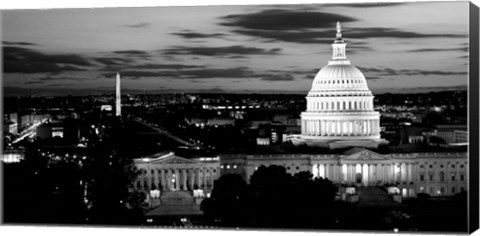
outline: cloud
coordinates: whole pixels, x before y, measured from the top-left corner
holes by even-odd
[[[86,70],[78,66],[89,66],[90,64],[86,59],[78,55],[68,54],[45,54],[35,50],[26,48],[7,46],[9,47],[3,47],[4,58],[4,73],[37,73],[52,72],[75,71],[81,71]]]
[[[147,22],[142,22],[137,24],[123,25],[130,28],[145,28],[150,26],[151,24]]]
[[[235,30],[232,32],[236,33],[256,37],[271,39],[278,41],[300,43],[311,43],[318,44],[333,43],[335,35],[335,33],[330,32],[330,33],[323,31],[312,31],[308,30],[304,31],[284,31],[262,30]]]
[[[435,71],[421,70],[416,69],[412,70],[403,69],[401,70],[396,70],[389,68],[377,69],[379,68],[375,68],[357,67],[363,72],[369,72],[376,73],[376,75],[381,76],[395,76],[399,75],[402,76],[406,76],[425,75],[423,76],[432,75],[466,75],[467,73],[466,71],[462,72],[446,71],[441,71],[433,70]]]
[[[123,65],[127,63],[132,63],[134,60],[130,58],[116,57],[95,57],[94,59],[99,62],[108,66],[112,66]]]
[[[459,48],[426,48],[420,49],[410,50],[407,52],[438,52],[451,51],[455,51],[468,52],[468,47],[463,47]]]
[[[263,38],[269,40],[273,40],[286,42],[303,43],[313,43],[317,44],[324,43],[332,43],[336,34],[335,26],[331,26],[328,30],[321,30],[323,31],[308,29],[286,30],[270,30],[248,29],[237,29],[232,31],[234,33]],[[352,39],[381,38],[433,38],[437,37],[439,38],[443,37],[450,38],[465,38],[468,36],[464,34],[429,34],[406,31],[393,28],[387,28],[374,27],[370,28],[343,28],[343,37],[348,41]]]
[[[278,9],[272,9],[250,14],[228,15],[221,18],[226,21],[220,24],[226,26],[231,26],[240,27],[245,29],[266,30],[294,30],[310,28],[327,28],[334,27],[337,21],[348,22],[355,21],[354,18],[336,14],[319,12],[297,11]]]
[[[115,51],[112,53],[117,54],[125,55],[138,56],[150,56],[148,52],[144,51],[136,50],[125,50],[121,51]]]
[[[141,64],[143,65],[138,65],[132,66],[129,68],[140,69],[175,69],[179,70],[182,69],[201,68],[205,66],[192,65],[176,64]]]
[[[189,30],[184,30],[184,31],[177,33],[172,33],[173,35],[177,35],[182,37],[185,38],[220,38],[226,35],[224,34],[218,33],[214,33],[210,34],[194,32]]]
[[[2,44],[12,46],[33,46],[38,45],[33,43],[27,42],[16,42],[6,41],[2,41]]]
[[[395,6],[400,5],[405,3],[352,3],[350,4],[325,4],[326,7],[331,6],[347,7],[356,8],[367,8],[380,7]]]
[[[46,76],[48,77],[33,78],[28,81],[25,82],[25,84],[43,84],[47,82],[54,81],[83,81],[88,79],[86,78],[68,77],[58,77]],[[51,86],[53,84],[50,84],[47,86]]]
[[[256,72],[246,67],[235,67],[233,68],[212,68],[190,69],[184,68],[184,70],[175,69],[175,70],[159,70],[155,71],[131,70],[125,70],[120,72],[122,77],[131,79],[152,78],[165,78],[184,79],[188,79],[198,83],[202,80],[207,79],[216,79],[220,78],[225,79],[241,79],[245,78],[252,79],[258,79],[266,81],[291,81],[295,78],[290,74],[283,71],[281,72],[270,71],[264,72]],[[102,76],[109,77],[113,77],[115,73],[106,73]],[[161,68],[165,69],[169,68]]]
[[[217,47],[176,47],[168,49],[162,50],[162,54],[173,55],[190,55],[213,56],[238,55],[273,55],[277,54],[282,50],[279,48],[275,48],[268,50],[260,48],[251,47],[247,47],[236,45],[237,46]]]
[[[29,81],[25,82],[25,84],[42,84],[45,82],[41,81]]]
[[[290,81],[294,80],[293,76],[290,74],[265,74],[262,76],[262,80],[267,81]]]
[[[348,29],[343,31],[343,36],[347,38],[357,38],[355,39],[364,38],[383,38],[387,37],[392,38],[422,38],[443,37],[458,38],[467,37],[467,35],[461,34],[428,34],[412,32],[399,30],[398,29],[390,28],[370,27],[372,28],[356,28]]]

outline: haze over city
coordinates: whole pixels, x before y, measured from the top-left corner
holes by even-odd
[[[390,93],[422,92],[463,89],[467,89],[468,37],[468,2],[420,2],[414,3],[271,5],[187,7],[125,8],[38,10],[11,10],[3,12],[4,95],[80,95],[114,93],[114,74],[119,71],[122,76],[122,89],[127,93],[201,92],[271,93],[292,93],[305,94],[311,86],[313,78],[320,68],[326,65],[331,56],[331,44],[335,36],[335,22],[341,21],[343,29],[343,36],[347,43],[347,56],[367,77],[369,88],[375,93]]]

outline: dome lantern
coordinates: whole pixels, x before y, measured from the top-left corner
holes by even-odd
[[[332,59],[335,60],[346,60],[346,44],[343,39],[342,37],[341,28],[340,22],[337,22],[337,25],[336,30],[337,28],[336,38],[333,44],[332,43],[333,52]]]

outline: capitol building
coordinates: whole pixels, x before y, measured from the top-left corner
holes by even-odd
[[[342,37],[341,26],[337,21],[337,31],[336,38],[332,46],[332,60],[317,73],[313,81],[311,89],[306,97],[307,103],[307,110],[301,114],[301,136],[291,140],[296,144],[306,144],[310,146],[324,146],[332,148],[353,147],[353,146],[377,148],[379,144],[385,144],[388,142],[380,138],[380,116],[379,112],[373,110],[373,101],[374,97],[368,87],[366,78],[358,68],[351,64],[346,55],[346,44]]]
[[[440,153],[422,152],[379,154],[374,149],[389,142],[380,138],[380,114],[373,109],[373,96],[361,71],[350,63],[346,56],[346,44],[342,37],[341,26],[337,22],[337,35],[332,45],[333,51],[332,60],[318,72],[306,97],[307,103],[306,111],[301,113],[301,134],[291,139],[294,144],[346,150],[339,154],[271,154],[267,155],[221,154],[214,158],[187,158],[171,153],[159,153],[135,161],[137,167],[143,171],[134,184],[138,190],[146,192],[156,191],[157,204],[161,205],[162,194],[166,200],[172,192],[188,193],[181,196],[208,197],[214,186],[215,180],[226,174],[234,173],[242,176],[247,183],[255,171],[261,166],[277,165],[285,167],[288,173],[293,174],[303,171],[309,171],[316,177],[326,178],[338,185],[343,200],[347,199],[347,195],[356,196],[355,188],[389,188],[388,193],[405,198],[416,197],[418,193],[425,193],[434,196],[449,196],[468,190],[468,154],[464,152],[454,153],[444,152]],[[171,197],[177,198],[181,195],[176,194]]]

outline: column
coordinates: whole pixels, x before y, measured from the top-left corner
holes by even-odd
[[[170,175],[171,170],[167,169],[165,171],[165,187],[169,192],[171,189],[171,180]]]
[[[188,170],[189,174],[189,185],[191,190],[195,189],[194,188],[195,177],[195,173],[194,169],[190,169]]]
[[[180,190],[180,176],[179,169],[175,169],[175,190]]]
[[[413,163],[410,163],[409,162],[407,171],[408,175],[408,182],[413,182],[412,170],[413,168]]]
[[[196,184],[199,190],[201,187],[201,182],[200,169],[198,168],[194,170],[196,171],[195,172]]]
[[[187,171],[186,169],[182,169],[182,190],[185,190],[183,191],[187,190]]]
[[[210,168],[210,183],[212,184],[210,184],[213,189],[215,177],[214,168]]]
[[[166,180],[165,175],[165,171],[164,169],[160,169],[160,174],[161,186],[162,184],[161,190],[165,190],[166,189],[165,178]]]
[[[202,168],[203,179],[202,179],[204,187],[208,186],[207,185],[206,171],[207,169],[206,168]]]
[[[320,128],[321,132],[321,135],[324,136],[325,132],[325,124],[323,120],[320,120],[320,124],[321,130]]]
[[[154,183],[157,189],[161,189],[159,187],[159,177],[158,173],[159,169],[154,169]]]
[[[324,164],[325,168],[325,178],[329,179],[330,180],[331,180],[330,173],[330,165],[328,164]]]
[[[351,181],[352,183],[356,182],[356,165],[352,164],[351,167]]]

